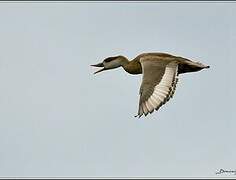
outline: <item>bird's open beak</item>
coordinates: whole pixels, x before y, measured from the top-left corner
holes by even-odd
[[[95,74],[101,72],[105,70],[103,63],[97,63],[99,64],[92,65],[90,66],[99,67],[103,67],[103,68],[93,73]]]

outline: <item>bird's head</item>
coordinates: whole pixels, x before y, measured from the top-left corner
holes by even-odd
[[[99,67],[103,67],[103,68],[93,73],[95,74],[103,71],[106,70],[117,68],[121,66],[122,66],[122,62],[124,61],[124,57],[126,59],[125,57],[121,56],[115,56],[113,57],[109,57],[105,59],[104,59],[102,63],[94,64],[96,65],[92,65],[90,66]]]

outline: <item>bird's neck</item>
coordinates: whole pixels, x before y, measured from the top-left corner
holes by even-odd
[[[134,61],[129,61],[126,57],[122,56],[120,59],[120,63],[124,70],[129,73],[132,74],[141,74],[142,72],[141,66],[137,61],[133,60]]]
[[[119,58],[120,62],[120,65],[124,68],[128,65],[130,61],[125,57],[124,56],[120,56]]]

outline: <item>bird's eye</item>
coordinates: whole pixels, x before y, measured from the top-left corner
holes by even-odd
[[[110,62],[116,58],[114,57],[110,57],[106,59],[103,61],[107,63],[108,62]]]
[[[111,61],[111,59],[105,59],[104,62],[106,62],[106,63]]]

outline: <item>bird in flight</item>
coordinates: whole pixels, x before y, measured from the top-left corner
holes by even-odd
[[[180,74],[199,71],[205,68],[209,68],[211,66],[207,66],[199,62],[195,62],[185,58],[171,55],[166,53],[144,53],[137,56],[137,57],[130,61],[126,57],[119,55],[120,56],[109,57],[103,60],[103,62],[90,66],[99,67],[103,68],[93,73],[95,74],[103,71],[121,67],[127,72],[131,74],[143,74],[141,86],[139,92],[140,95],[138,113],[135,117],[140,117],[144,114],[145,116],[152,113],[153,111],[158,109],[173,97],[176,87],[178,80],[178,75]]]

